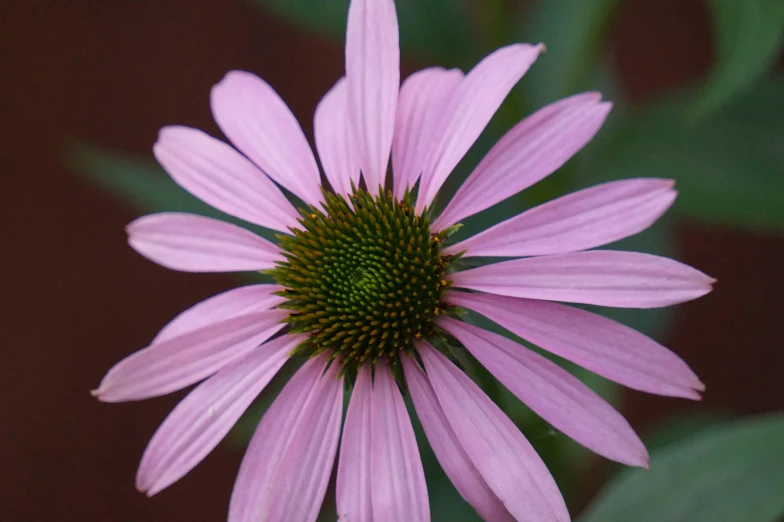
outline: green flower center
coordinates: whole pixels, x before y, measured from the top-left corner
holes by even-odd
[[[288,298],[282,307],[292,311],[288,319],[293,332],[310,332],[309,342],[299,348],[311,356],[327,350],[348,369],[355,369],[365,363],[373,363],[382,358],[394,359],[401,351],[410,350],[414,340],[430,336],[432,319],[445,310],[441,300],[449,282],[444,279],[451,257],[440,254],[445,234],[431,234],[429,218],[416,215],[409,196],[400,201],[394,199],[390,193],[374,197],[358,189],[349,198],[350,204],[342,196],[325,193],[325,211],[314,207],[302,211],[302,230],[296,230],[293,236],[280,236],[281,247],[286,260],[271,272],[275,280],[286,289],[280,294]]]

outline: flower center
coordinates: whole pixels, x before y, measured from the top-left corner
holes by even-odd
[[[431,320],[443,310],[442,298],[448,283],[444,278],[451,257],[440,255],[445,233],[431,235],[429,218],[416,215],[409,196],[398,202],[390,193],[374,197],[357,189],[349,198],[350,203],[342,196],[325,193],[324,211],[314,207],[302,212],[302,230],[296,230],[293,236],[280,236],[281,246],[286,260],[271,272],[275,280],[286,289],[282,294],[288,301],[280,306],[293,312],[287,319],[293,331],[310,333],[309,341],[300,348],[312,355],[328,350],[349,369],[384,358],[394,358],[403,350],[410,350],[414,339],[427,337],[432,333]]]

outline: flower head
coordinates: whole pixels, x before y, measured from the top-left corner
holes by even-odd
[[[400,86],[397,20],[393,0],[352,0],[349,12],[345,76],[324,96],[315,113],[315,141],[328,189],[299,124],[273,88],[247,72],[231,72],[212,90],[211,105],[217,123],[236,149],[193,128],[165,127],[153,149],[158,160],[180,186],[222,212],[279,232],[277,245],[233,224],[194,215],[167,213],[142,217],[128,226],[129,242],[139,253],[168,268],[193,272],[265,271],[276,283],[241,287],[210,298],[177,316],[148,346],[112,367],[94,394],[105,402],[136,400],[161,395],[201,382],[173,411],[152,438],[136,476],[138,488],[152,496],[185,475],[213,449],[288,359],[303,363],[261,420],[241,465],[229,510],[229,521],[315,521],[337,456],[337,510],[342,521],[428,521],[429,506],[422,465],[400,387],[408,391],[432,448],[457,489],[485,520],[564,521],[570,518],[555,482],[524,436],[451,358],[449,345],[462,345],[514,394],[555,427],[597,453],[628,465],[647,466],[647,451],[626,421],[608,404],[561,367],[514,341],[461,321],[463,309],[477,312],[526,340],[616,382],[651,393],[697,399],[703,385],[680,358],[648,337],[603,317],[559,302],[638,308],[665,306],[696,298],[710,291],[713,279],[676,261],[645,254],[592,249],[644,230],[670,207],[676,195],[670,180],[629,179],[582,190],[527,211],[456,244],[449,237],[460,221],[525,189],[559,168],[596,134],[612,106],[595,93],[578,94],[545,107],[513,127],[484,158],[438,216],[430,210],[436,194],[511,90],[540,54],[541,46],[517,44],[494,51],[468,73],[431,67],[414,74]],[[470,268],[463,260],[480,255],[513,259]],[[279,187],[299,197],[306,206],[296,211]],[[343,393],[352,393],[343,423]],[[391,157],[391,184],[386,182]]]

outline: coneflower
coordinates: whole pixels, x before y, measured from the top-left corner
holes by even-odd
[[[712,278],[670,259],[645,254],[591,249],[642,231],[666,211],[677,195],[670,180],[632,179],[599,185],[541,205],[455,245],[449,237],[461,221],[521,191],[557,170],[596,134],[612,106],[595,93],[578,94],[545,107],[513,127],[484,158],[438,217],[430,209],[436,194],[509,93],[539,55],[542,45],[512,45],[493,52],[468,73],[432,67],[413,74],[400,87],[397,19],[393,0],[353,0],[349,9],[345,75],[322,100],[315,113],[315,140],[328,188],[321,186],[319,166],[295,117],[269,84],[247,72],[231,72],[211,91],[213,117],[236,150],[196,129],[165,127],[153,149],[158,160],[178,184],[213,207],[248,222],[279,231],[277,245],[233,224],[194,215],[166,213],[142,217],[128,226],[129,244],[142,255],[168,268],[192,272],[265,271],[277,282],[241,287],[210,298],[177,316],[148,346],[112,367],[94,394],[107,403],[160,396],[202,381],[170,414],[148,445],[137,475],[137,488],[152,496],[185,475],[216,446],[289,357],[304,361],[261,420],[241,465],[230,505],[230,522],[316,520],[338,452],[337,507],[341,522],[422,522],[430,519],[425,477],[401,389],[407,390],[437,458],[460,493],[486,521],[567,521],[570,517],[554,480],[523,434],[453,361],[448,346],[460,344],[526,404],[556,428],[603,456],[629,465],[648,466],[645,446],[618,412],[560,366],[506,338],[461,321],[463,310],[475,311],[538,346],[623,385],[656,394],[699,399],[703,385],[680,358],[648,337],[598,315],[553,301],[637,308],[659,307],[694,299],[711,291]],[[519,258],[468,269],[462,261],[473,256]],[[298,196],[307,206],[297,212],[277,185]],[[342,432],[343,393],[352,393]],[[385,186],[391,156],[391,186]]]

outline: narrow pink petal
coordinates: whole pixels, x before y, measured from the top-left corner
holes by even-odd
[[[418,213],[430,204],[448,176],[474,143],[511,90],[537,58],[543,47],[542,45],[515,44],[494,51],[473,68],[459,84],[444,107],[435,134],[435,139],[430,145],[430,153],[424,167],[416,209]]]
[[[444,113],[444,108],[464,76],[461,70],[456,69],[446,70],[437,66],[416,72],[407,78],[402,85],[398,102],[392,151],[394,195],[401,200],[407,188],[412,189],[425,167],[425,162],[436,138],[437,127]]]
[[[445,251],[448,255],[465,251],[463,257],[478,256],[494,256],[509,257],[545,255],[579,251],[604,245],[641,232],[654,223],[672,204],[676,196],[672,180],[656,179],[631,179],[602,184],[567,195],[524,212],[460,243],[450,246]]]
[[[337,511],[339,520],[349,522],[373,522],[371,498],[371,401],[372,387],[370,369],[364,364],[359,370],[347,411],[340,450],[337,473]]]
[[[290,351],[307,338],[303,335],[285,335],[261,346],[223,369],[193,390],[171,413],[156,432],[143,455],[136,479],[136,488],[150,496],[159,492],[178,480],[204,459],[225,436],[251,403],[270,381],[287,359]]]
[[[274,500],[271,495],[275,486],[275,479],[291,445],[293,439],[297,438],[298,427],[311,425],[313,416],[319,412],[314,407],[317,403],[323,406],[322,399],[336,380],[334,375],[323,375],[327,360],[326,356],[322,355],[306,362],[289,381],[263,417],[252,438],[244,457],[236,480],[229,507],[229,522],[256,522],[260,520],[270,520],[266,515]],[[285,493],[296,495],[296,490]],[[301,501],[305,502],[309,501],[300,497]]]
[[[93,392],[102,402],[118,402],[136,400],[162,395],[181,389],[208,377],[267,340],[285,325],[281,322],[287,314],[282,310],[270,310],[235,317],[197,329],[149,346],[127,357],[112,367],[102,381],[98,389]]]
[[[488,485],[498,497],[512,516],[519,522],[568,522],[570,518],[562,497],[547,468],[523,435],[506,415],[460,370],[445,357],[429,345],[423,343],[418,348],[426,369],[429,380],[447,419],[464,450]]]
[[[601,103],[599,93],[583,93],[548,105],[522,121],[501,138],[466,180],[434,224],[436,230],[444,229],[519,192],[546,177],[559,168],[590,141],[600,128],[611,108],[611,103]]]
[[[276,185],[252,163],[230,146],[196,129],[179,126],[171,126],[162,128],[153,150],[157,159],[177,183],[192,194],[208,204],[226,213],[255,224],[288,233],[288,227],[298,227],[298,213]]]
[[[288,445],[283,455],[271,485],[269,494],[271,505],[263,520],[277,520],[289,522],[316,522],[332,471],[339,440],[343,405],[343,378],[338,378],[339,364],[332,364],[320,380],[318,386],[303,410],[301,418],[292,431]]]
[[[223,80],[214,86],[211,93],[211,105],[214,118],[223,132],[238,149],[257,165],[271,178],[309,204],[316,205],[322,200],[318,167],[306,138],[294,115],[271,86],[253,74],[242,71],[232,71],[225,76]]]
[[[596,314],[561,304],[485,294],[471,294],[460,292],[449,292],[447,299],[450,303],[476,311],[517,335],[544,349],[571,361],[610,380],[631,388],[660,395],[697,399],[701,396],[695,390],[703,390],[704,386],[681,358],[652,339],[626,326]]]
[[[710,292],[714,280],[696,269],[667,258],[642,253],[598,250],[521,259],[492,264],[457,273],[451,276],[455,286],[506,296],[589,304],[626,308],[651,308],[667,306],[695,299]]]
[[[498,498],[489,487],[466,453],[448,421],[426,376],[413,358],[404,355],[402,359],[407,383],[416,411],[429,442],[441,466],[460,494],[477,512],[486,521],[502,522],[514,520]]]
[[[254,271],[274,268],[276,261],[284,260],[277,246],[245,229],[229,223],[201,216],[177,213],[161,213],[144,216],[135,220],[126,227],[129,245],[140,254],[158,264],[170,269],[189,272],[221,272]]]
[[[316,145],[325,174],[332,188],[336,193],[346,195],[351,193],[351,183],[359,187],[360,173],[360,158],[358,154],[356,141],[353,136],[349,115],[348,92],[345,78],[341,78],[335,85],[323,98],[316,109],[314,121],[315,139]]]
[[[607,458],[629,465],[647,467],[649,459],[644,445],[625,419],[609,404],[580,381],[556,364],[513,341],[496,334],[448,317],[440,317],[438,324],[463,344],[485,368],[531,409],[556,428],[586,447]]]
[[[285,298],[273,294],[282,290],[281,285],[260,284],[235,288],[209,298],[182,312],[165,326],[150,344],[160,343],[188,332],[234,317],[268,310],[283,302]]]
[[[384,184],[390,155],[400,83],[400,65],[398,24],[394,0],[353,0],[349,7],[346,43],[346,75],[349,105],[361,160],[362,170],[368,190],[373,194]]]
[[[371,396],[371,483],[373,522],[429,522],[430,518],[428,496],[423,469],[413,429],[401,394],[388,366],[380,364],[375,367],[373,392]]]

